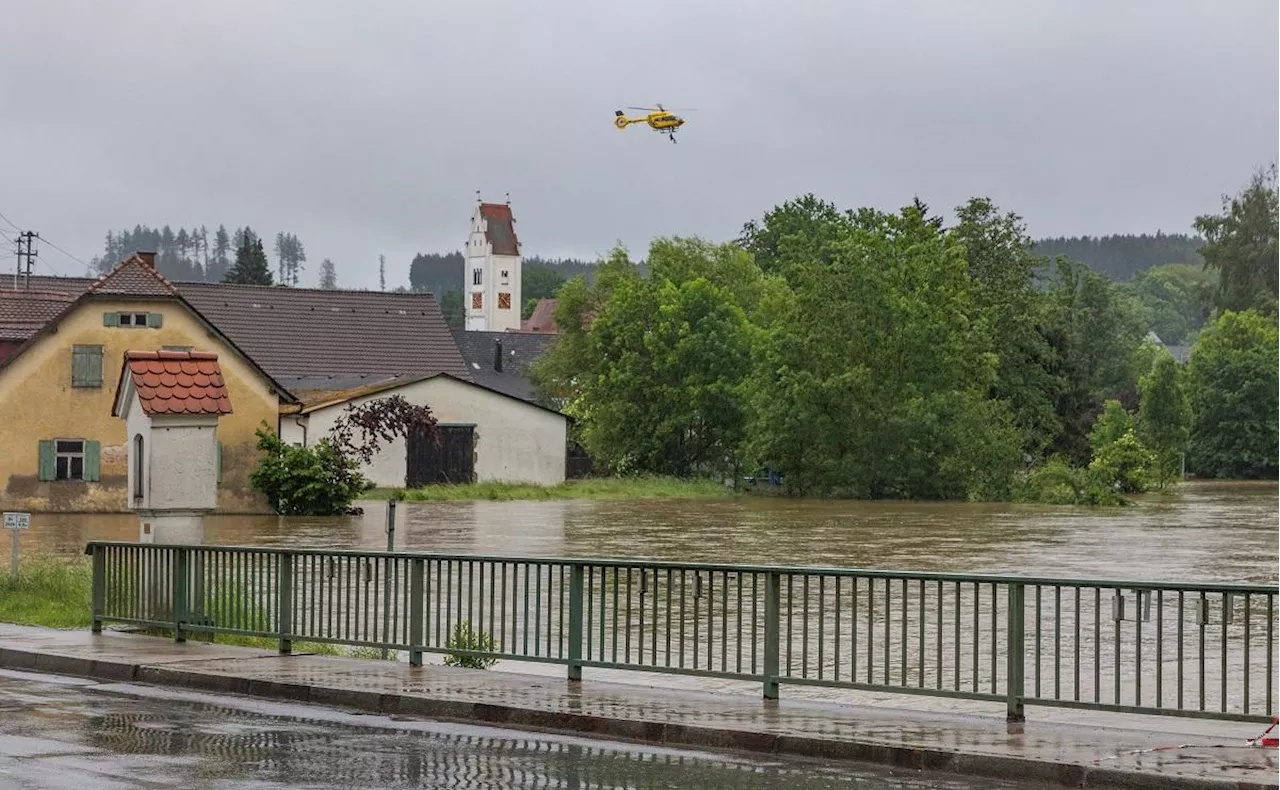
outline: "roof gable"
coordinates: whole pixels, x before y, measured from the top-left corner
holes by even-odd
[[[503,204],[481,203],[479,208],[480,216],[485,222],[485,233],[486,241],[491,245],[493,253],[497,255],[519,256],[518,240],[514,227],[514,219],[510,206]]]
[[[144,351],[126,351],[113,412],[115,416],[123,415],[123,404],[128,397],[136,392],[139,403],[145,414],[152,416],[164,414],[187,414],[220,415],[233,413],[229,396],[215,353],[210,352]]]
[[[559,328],[555,321],[554,315],[557,304],[556,298],[540,298],[537,303],[534,310],[528,319],[522,321],[521,330],[526,332],[559,333]]]
[[[154,268],[153,256],[150,261],[142,254],[135,254],[121,263],[111,272],[89,286],[88,292],[100,295],[123,296],[146,296],[172,298],[178,295],[176,288]]]

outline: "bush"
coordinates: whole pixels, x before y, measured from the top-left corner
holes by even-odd
[[[446,648],[487,653],[495,652],[496,647],[492,635],[483,631],[474,631],[465,619],[457,624],[446,644]],[[497,657],[477,655],[462,655],[451,653],[444,658],[445,665],[476,669],[487,669],[497,663]]]
[[[328,438],[321,438],[313,447],[295,447],[285,443],[264,428],[257,430],[258,446],[265,454],[251,475],[251,483],[255,489],[265,494],[274,510],[285,515],[343,515],[349,512],[352,501],[372,486],[359,472],[359,461],[339,451]]]
[[[1097,450],[1088,468],[1089,475],[1096,484],[1122,494],[1145,492],[1153,479],[1153,469],[1156,465],[1156,458],[1137,438],[1131,428],[1123,436]]]

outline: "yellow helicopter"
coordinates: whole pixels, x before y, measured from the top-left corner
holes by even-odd
[[[615,110],[615,126],[620,129],[624,129],[633,124],[645,123],[656,132],[667,135],[674,144],[675,142],[675,132],[686,123],[684,119],[667,110],[659,103],[656,108],[640,107],[630,107],[626,109],[644,111],[648,115],[633,118],[626,116],[622,110]]]

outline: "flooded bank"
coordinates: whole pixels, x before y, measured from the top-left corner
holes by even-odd
[[[630,558],[749,563],[811,564],[915,570],[1200,581],[1276,582],[1277,578],[1277,487],[1275,483],[1188,483],[1169,495],[1149,494],[1131,508],[1095,508],[994,504],[793,500],[752,497],[703,501],[600,501],[412,502],[398,506],[397,549],[477,554]],[[207,521],[207,544],[385,549],[385,502],[361,502],[364,516],[331,518],[252,516],[211,516]],[[33,514],[31,530],[21,536],[24,553],[75,556],[90,539],[137,540],[137,519],[130,515]]]

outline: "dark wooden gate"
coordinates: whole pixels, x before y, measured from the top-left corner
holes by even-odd
[[[437,442],[416,431],[407,436],[406,487],[411,488],[440,483],[470,483],[475,481],[474,462],[474,450],[475,446],[474,425],[437,425]]]

